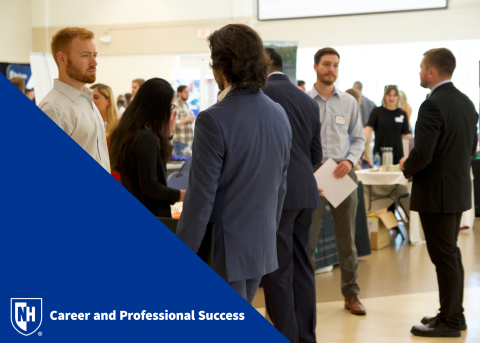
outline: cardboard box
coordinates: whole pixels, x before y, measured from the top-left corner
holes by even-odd
[[[375,250],[379,250],[390,245],[390,230],[398,226],[398,222],[394,214],[386,209],[381,209],[383,210],[367,212],[367,220],[368,228],[370,236],[370,241],[371,249]]]

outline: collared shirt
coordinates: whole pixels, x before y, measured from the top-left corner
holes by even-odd
[[[284,75],[284,73],[282,72],[276,71],[278,72],[273,72],[267,75],[267,78],[271,76],[272,75],[279,74]]]
[[[335,86],[332,96],[327,100],[318,94],[317,90],[314,87],[306,93],[319,104],[320,111],[321,133],[321,137],[323,153],[323,157],[322,164],[331,158],[338,163],[345,160],[349,160],[354,165],[357,163],[365,148],[365,140],[362,120],[360,116],[358,103],[353,96],[339,90]]]
[[[218,102],[219,102],[225,98],[228,93],[232,90],[232,86],[229,86],[223,90],[218,96]]]
[[[441,86],[445,84],[453,82],[450,80],[445,80],[443,81],[442,81],[438,83],[434,86],[432,87],[431,91],[428,95],[427,98],[432,94],[434,90]]]
[[[183,125],[181,123],[182,120],[192,115],[189,108],[187,104],[179,99],[177,99],[174,104],[176,105],[177,113],[176,121],[175,123],[173,135],[173,140],[186,144],[191,144],[193,141],[193,124],[191,120]]]
[[[110,173],[110,164],[106,136],[106,126],[98,110],[93,102],[93,91],[85,86],[82,91],[55,79],[53,88],[45,97],[38,106],[51,119],[93,158]]]

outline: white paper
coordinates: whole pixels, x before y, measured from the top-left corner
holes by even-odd
[[[323,193],[325,197],[334,208],[338,207],[358,186],[358,184],[354,182],[350,176],[348,175],[341,179],[335,179],[333,173],[336,168],[338,164],[334,160],[330,158],[316,171],[314,175],[317,182],[318,188],[323,190]]]

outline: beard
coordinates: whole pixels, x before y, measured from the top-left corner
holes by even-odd
[[[320,81],[321,82],[327,86],[329,86],[333,85],[337,78],[337,76],[333,74],[317,74],[318,78]],[[333,76],[333,82],[331,78],[327,78],[327,76]]]
[[[96,69],[95,67],[87,69],[87,71],[83,72],[77,68],[69,61],[67,64],[66,68],[66,72],[69,77],[83,83],[90,84],[94,83],[96,79],[96,74],[89,74],[87,73],[89,70]]]
[[[428,82],[424,81],[422,79],[419,81],[421,81],[420,83],[421,87],[426,88],[428,88]]]

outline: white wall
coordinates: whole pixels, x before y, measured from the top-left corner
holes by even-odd
[[[13,1],[9,0],[0,0],[0,62],[29,63],[29,53],[32,48],[31,11],[30,10],[30,0],[17,0]]]
[[[191,54],[187,55],[167,54],[150,54],[148,55],[98,56],[97,75],[96,83],[104,83],[111,87],[116,98],[119,94],[123,94],[131,92],[131,81],[138,78],[142,78],[146,80],[155,77],[159,77],[165,79],[173,85],[173,81],[171,77],[171,71],[175,68],[200,68],[199,56],[205,58],[204,66],[205,74],[208,78],[214,77],[208,65],[209,61],[207,54]]]
[[[478,41],[480,37],[480,0],[449,0],[448,9],[428,11],[273,21],[257,21],[257,0],[186,0],[180,1],[158,0],[85,0],[81,2],[70,0],[31,0],[32,28],[39,30],[43,27],[57,28],[69,25],[93,26],[98,37],[109,29],[114,41],[107,46],[98,43],[99,54],[98,81],[111,85],[116,94],[129,92],[131,80],[138,77],[160,76],[170,81],[172,68],[197,68],[198,56],[208,54],[208,46],[204,40],[199,41],[196,35],[196,29],[211,27],[215,29],[226,23],[238,21],[246,22],[259,32],[264,40],[299,41],[299,53],[298,78],[305,79],[310,87],[315,77],[312,69],[314,52],[321,46],[332,46],[337,48],[342,56],[339,81],[340,89],[350,88],[352,82],[359,79],[365,83],[365,94],[378,103],[381,98],[384,85],[394,83],[406,91],[415,113],[427,92],[418,86],[418,65],[424,50],[442,45],[453,48],[459,63],[454,79],[461,90],[468,94],[478,108]],[[27,4],[27,0],[10,1],[0,0],[3,3]],[[10,26],[0,21],[0,27],[10,30]],[[193,52],[188,55],[178,55],[179,52]],[[52,35],[48,30],[41,37]],[[47,45],[42,42],[41,51]],[[206,73],[212,73],[207,66]]]
[[[103,83],[111,87],[115,96],[129,92],[131,93],[131,81],[138,78],[148,79],[154,77],[159,77],[160,72],[161,60],[160,55],[129,55],[125,56],[101,56],[97,57],[97,76],[96,83]]]
[[[33,14],[32,27],[46,27],[44,7],[48,7],[48,26],[58,27],[71,26],[85,26],[142,23],[165,22],[234,17],[240,15],[251,16],[253,9],[252,0],[184,0],[180,1],[164,0],[84,0],[80,1],[66,0],[33,0]]]

